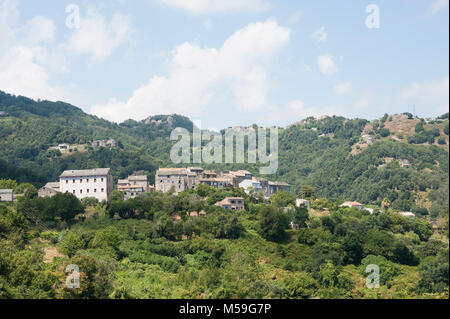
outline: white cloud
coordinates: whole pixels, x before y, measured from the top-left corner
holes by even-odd
[[[343,82],[345,83],[342,83],[333,88],[333,93],[336,95],[341,96],[348,95],[353,89],[352,83],[348,82]]]
[[[46,66],[51,64],[55,59],[49,59],[49,51],[45,45],[54,40],[55,28],[54,22],[45,17],[39,16],[33,18],[22,25],[18,25],[19,12],[17,0],[0,0],[0,48],[0,89],[12,94],[23,95],[34,98],[62,100],[70,97],[62,88],[51,85],[48,72]],[[44,60],[50,60],[45,63]],[[52,54],[52,57],[57,56]]]
[[[328,34],[325,29],[325,27],[321,27],[310,35],[311,38],[314,42],[319,43],[323,43],[327,42],[328,38]]]
[[[158,0],[165,4],[178,9],[182,9],[187,11],[191,14],[197,15],[214,13],[225,12],[232,12],[245,11],[254,12],[265,11],[271,8],[269,3],[265,0],[188,0]]]
[[[70,52],[78,54],[90,54],[96,60],[102,60],[111,55],[113,50],[117,48],[129,40],[132,32],[132,28],[129,18],[119,13],[114,14],[109,22],[104,16],[100,14],[92,7],[88,8],[86,16],[81,18],[80,29],[74,29],[72,34],[67,43],[62,46]]]
[[[122,102],[112,99],[105,105],[94,105],[90,111],[95,114],[119,122],[129,118],[142,119],[153,114],[181,113],[190,116],[197,116],[219,99],[226,104],[235,106],[241,110],[250,110],[254,111],[269,107],[268,99],[269,81],[269,68],[273,58],[290,40],[290,30],[279,26],[275,21],[253,23],[238,31],[228,38],[220,48],[203,48],[195,44],[185,43],[178,46],[172,54],[168,76],[154,76],[139,88],[135,90],[128,101]]]
[[[36,16],[27,22],[23,29],[25,39],[29,42],[34,44],[42,42],[50,42],[54,41],[55,37],[55,32],[56,28],[54,22],[46,17],[40,16]]]
[[[400,98],[403,102],[416,104],[417,108],[420,110],[425,110],[433,112],[434,114],[438,114],[448,112],[449,104],[449,78],[448,76],[438,81],[431,81],[420,83],[413,83],[402,90],[399,95]]]
[[[23,46],[13,46],[6,53],[0,56],[0,88],[9,93],[19,95],[24,95],[36,99],[41,98],[57,100],[62,100],[69,97],[62,89],[51,86],[49,82],[49,77],[47,71],[40,65],[36,61],[36,56],[33,49]]]
[[[338,69],[334,62],[334,61],[330,55],[326,54],[327,55],[319,56],[318,59],[318,63],[320,71],[324,74],[327,74],[334,73],[338,72]]]
[[[449,3],[449,0],[436,0],[429,6],[428,10],[429,14],[434,14],[447,7],[448,7]]]

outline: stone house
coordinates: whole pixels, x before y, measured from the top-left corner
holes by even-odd
[[[51,183],[47,183],[45,186],[38,190],[38,196],[41,197],[45,198],[46,197],[52,197],[59,193],[60,193],[60,183],[58,182],[49,182]]]
[[[218,202],[214,205],[227,209],[232,210],[244,210],[245,208],[244,202],[244,198],[240,197],[228,197]]]
[[[14,197],[14,193],[12,189],[0,189],[0,202],[13,202],[15,198]]]

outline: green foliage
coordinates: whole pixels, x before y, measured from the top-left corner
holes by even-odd
[[[0,182],[0,189],[12,189],[14,190],[18,185],[16,181],[15,180],[7,179],[1,179]]]
[[[73,257],[76,253],[79,250],[85,247],[85,242],[81,233],[72,231],[69,231],[63,235],[62,240],[59,246],[59,250],[64,254],[65,254],[70,257]]]
[[[303,299],[313,297],[318,286],[317,281],[305,272],[298,272],[294,277],[286,280],[285,285],[290,298]]]
[[[280,191],[270,197],[270,201],[274,206],[282,208],[282,207],[286,207],[290,205],[294,205],[295,203],[295,199],[293,195],[284,191]]]
[[[260,214],[260,227],[259,231],[261,235],[268,240],[276,242],[280,242],[286,239],[287,235],[286,230],[288,228],[289,220],[288,215],[281,209],[277,208],[273,206],[266,206],[261,209]]]
[[[361,263],[360,270],[361,275],[366,276],[369,274],[366,272],[367,266],[371,265],[375,265],[379,267],[380,285],[386,285],[390,287],[394,278],[394,277],[398,276],[401,272],[400,268],[395,263],[388,261],[385,257],[381,256],[369,255],[363,259]]]
[[[446,289],[448,289],[449,281],[449,262],[448,249],[446,253],[440,253],[436,256],[427,258],[419,267],[420,275],[420,279],[417,286],[418,291],[423,293],[424,292],[433,293],[438,292],[442,292]]]
[[[314,188],[310,186],[302,186],[299,192],[299,197],[303,199],[315,199],[316,197],[316,192]]]

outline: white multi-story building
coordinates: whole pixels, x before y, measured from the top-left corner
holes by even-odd
[[[97,198],[99,201],[108,200],[113,190],[113,179],[110,173],[110,168],[98,168],[100,169],[82,170],[69,170],[64,172],[60,177],[60,193],[72,193],[79,199],[91,197]]]

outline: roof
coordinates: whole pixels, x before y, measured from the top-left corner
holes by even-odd
[[[137,175],[133,176],[129,176],[128,179],[130,181],[147,181],[148,179],[149,178],[145,175]]]
[[[50,182],[48,183],[43,187],[46,188],[59,189],[60,187],[60,183],[58,182]]]
[[[12,194],[13,192],[13,190],[11,189],[0,189],[0,194]]]
[[[269,185],[272,186],[289,186],[291,185],[285,182],[273,182],[269,181]]]
[[[159,175],[187,175],[188,172],[186,168],[160,168],[157,172],[156,174]]]
[[[400,212],[399,214],[403,216],[412,216],[410,217],[414,216],[415,218],[415,214],[411,212]]]
[[[231,200],[240,200],[244,201],[244,198],[240,197],[228,197],[224,199],[223,200],[216,203],[215,205],[231,205]]]
[[[236,176],[240,176],[253,175],[251,172],[244,170],[240,170],[236,171],[232,171],[229,173]]]
[[[356,206],[362,206],[364,205],[358,202],[354,202],[348,201],[346,202],[344,202],[341,206],[341,207],[344,206],[349,206],[347,205]]]
[[[109,174],[110,172],[110,168],[95,168],[97,169],[83,170],[68,170],[63,172],[60,177],[78,177],[97,176],[105,176]]]

